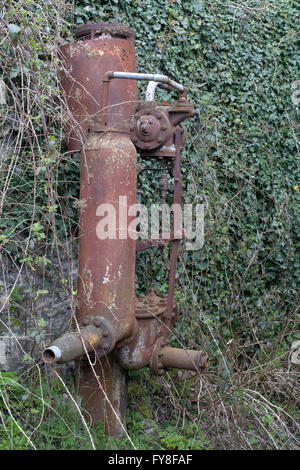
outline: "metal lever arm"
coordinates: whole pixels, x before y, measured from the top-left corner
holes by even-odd
[[[166,76],[160,74],[156,74],[136,73],[112,71],[109,71],[104,74],[102,83],[101,104],[102,113],[100,119],[100,124],[105,125],[106,123],[106,113],[108,104],[109,90],[109,85],[111,80],[115,78],[118,79],[124,79],[143,80],[161,83],[169,87],[179,91],[181,97],[185,97],[188,91],[188,90],[185,86],[178,83]],[[152,91],[151,94],[152,97]]]

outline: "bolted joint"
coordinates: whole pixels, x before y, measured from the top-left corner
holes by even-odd
[[[64,335],[57,339],[43,351],[42,356],[43,361],[48,364],[54,364],[55,362],[62,363],[68,362],[80,357],[81,355],[94,351],[100,357],[111,352],[115,346],[115,335],[112,329],[106,320],[101,317],[86,317],[83,321],[84,326],[77,332],[72,332]]]

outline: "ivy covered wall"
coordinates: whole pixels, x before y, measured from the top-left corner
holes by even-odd
[[[67,113],[60,87],[59,72],[63,66],[58,55],[58,47],[66,41],[74,41],[76,26],[85,22],[118,21],[135,29],[138,71],[163,73],[190,88],[188,97],[200,111],[200,119],[188,122],[188,139],[183,162],[185,202],[205,202],[205,244],[201,250],[186,252],[182,246],[178,266],[176,298],[181,310],[172,343],[176,347],[178,336],[186,347],[207,349],[210,357],[209,383],[216,386],[217,393],[235,390],[251,376],[257,390],[270,400],[276,394],[276,407],[291,393],[293,376],[285,375],[289,368],[290,347],[299,339],[299,107],[299,6],[297,0],[264,1],[154,0],[50,1],[8,0],[3,7],[1,19],[0,74],[1,81],[0,108],[1,117],[0,130],[1,163],[0,236],[2,262],[1,295],[2,302],[0,335],[22,335],[26,323],[26,363],[39,360],[38,347],[59,333],[53,325],[68,328],[68,321],[76,306],[76,272],[79,188],[79,156],[67,154],[64,127]],[[167,292],[168,251],[164,254],[150,252],[137,257],[137,294],[153,286],[160,292]],[[144,201],[156,197],[158,180],[145,175],[141,180]],[[204,396],[202,405],[206,412],[210,405]],[[56,324],[54,318],[58,311],[60,320]],[[166,97],[165,92],[158,92],[157,96]]]

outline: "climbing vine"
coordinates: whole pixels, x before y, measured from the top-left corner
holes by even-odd
[[[0,206],[1,254],[27,273],[38,270],[46,277],[45,285],[37,291],[20,289],[17,283],[4,300],[9,312],[2,317],[11,329],[28,315],[28,309],[22,309],[22,302],[30,300],[31,315],[36,321],[33,338],[45,339],[45,325],[35,309],[35,303],[49,293],[47,278],[54,278],[63,285],[73,312],[76,292],[71,273],[77,245],[79,182],[78,155],[68,155],[64,133],[64,125],[67,115],[59,81],[59,74],[63,66],[58,54],[59,46],[66,41],[73,41],[76,27],[89,21],[119,21],[135,29],[138,70],[165,74],[190,88],[188,98],[200,110],[200,119],[188,123],[188,142],[183,161],[185,202],[199,201],[205,203],[205,244],[201,250],[186,252],[182,246],[177,276],[177,299],[181,315],[172,342],[177,345],[176,336],[180,337],[186,347],[206,348],[210,357],[210,368],[204,392],[194,399],[179,379],[172,408],[164,410],[160,419],[178,422],[187,414],[192,422],[201,417],[215,446],[229,446],[230,436],[239,448],[259,447],[263,439],[267,448],[295,446],[294,420],[287,431],[282,410],[293,417],[296,412],[293,385],[295,377],[289,361],[291,347],[299,338],[299,205],[299,30],[299,6],[297,0],[263,1],[156,0],[51,1],[13,0],[1,5],[0,34],[0,111],[1,183]],[[164,255],[142,254],[137,258],[137,292],[143,292],[153,286],[161,293],[167,290],[168,251]],[[215,416],[218,399],[229,413],[223,420],[224,443],[213,436],[215,431],[221,432]],[[143,176],[142,184],[145,200],[156,197],[156,181]],[[228,420],[238,408],[238,426],[244,429],[244,439],[236,432],[231,436]],[[152,383],[146,372],[139,385],[145,394]],[[171,438],[162,432],[167,445],[178,442],[178,436],[172,427]],[[147,405],[147,418],[152,417],[151,406],[156,406],[162,398],[157,391],[153,403]],[[179,395],[184,406],[173,406]],[[134,411],[139,404],[132,399],[131,406]],[[66,254],[70,263],[66,265],[62,253]],[[136,415],[142,420],[144,414],[139,410]],[[271,404],[269,409],[265,407],[264,398]],[[189,391],[195,383],[189,378]],[[170,375],[170,384],[178,378]],[[180,442],[190,442],[184,436]]]

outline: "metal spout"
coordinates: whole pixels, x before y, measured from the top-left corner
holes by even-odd
[[[202,350],[198,351],[175,348],[169,347],[167,346],[161,349],[162,354],[160,358],[161,362],[164,367],[176,368],[180,369],[200,371],[208,367],[208,356],[206,352]]]
[[[100,357],[111,352],[115,345],[114,335],[108,329],[106,324],[104,328],[98,327],[93,324],[82,328],[79,332],[68,333],[57,339],[48,347],[43,351],[42,356],[43,361],[48,364],[54,364],[55,362],[62,363],[68,362],[73,360],[88,352],[96,351],[99,357]]]

